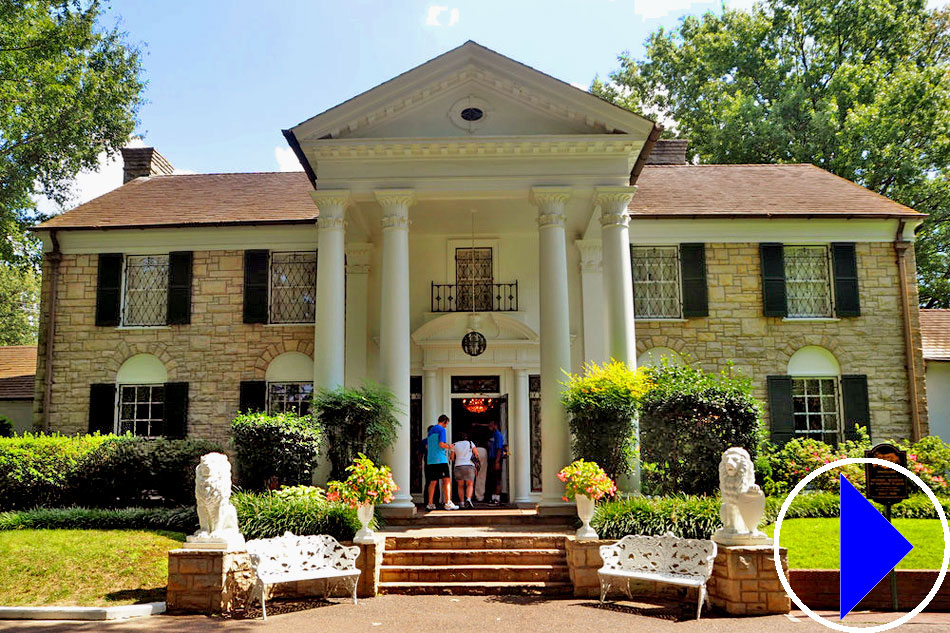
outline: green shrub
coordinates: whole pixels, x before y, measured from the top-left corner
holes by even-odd
[[[232,443],[235,449],[239,480],[242,487],[248,490],[261,490],[281,484],[291,485],[312,483],[312,469],[318,453],[321,435],[320,430],[310,417],[300,417],[290,413],[270,415],[262,413],[249,413],[240,415],[232,421],[231,430]]]
[[[715,497],[677,496],[665,497],[653,497],[631,496],[598,504],[591,524],[600,537],[606,539],[618,539],[628,534],[661,535],[670,532],[684,538],[708,539],[721,524],[719,513],[719,499]]]
[[[134,508],[106,509],[75,507],[61,508],[37,508],[29,510],[4,512],[0,513],[0,530],[55,529],[105,529],[166,530],[190,533],[194,532],[198,526],[197,514],[193,506],[173,508]]]
[[[718,466],[724,451],[733,446],[745,448],[754,459],[759,432],[760,405],[751,394],[751,381],[728,370],[718,374],[708,374],[698,367],[665,365],[646,369],[646,375],[653,385],[641,400],[640,429],[641,455],[644,465],[644,489],[654,494],[714,494],[718,489]]]
[[[341,388],[333,390],[322,390],[315,395],[312,404],[312,409],[319,420],[324,437],[324,444],[331,466],[330,479],[342,479],[346,477],[346,468],[362,453],[374,462],[381,462],[383,451],[392,445],[396,438],[399,423],[394,414],[396,406],[392,392],[380,385],[368,384],[358,388]]]
[[[631,472],[636,459],[636,411],[640,399],[651,385],[644,372],[631,369],[624,363],[615,360],[601,365],[592,362],[585,364],[583,375],[569,374],[560,399],[570,415],[574,459],[580,459],[598,464],[610,478],[615,480],[620,476]]]
[[[236,508],[241,531],[247,539],[278,537],[289,531],[297,535],[329,534],[340,540],[351,540],[361,527],[355,511],[341,503],[328,502],[322,490],[307,486],[300,486],[295,488],[257,493],[236,493],[230,498]]]
[[[0,414],[0,438],[8,438],[14,436],[14,431],[12,422],[6,417]]]

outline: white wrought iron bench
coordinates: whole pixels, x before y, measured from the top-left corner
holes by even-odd
[[[332,590],[342,583],[352,595],[353,604],[357,604],[357,588],[360,571],[355,565],[361,548],[343,546],[334,538],[328,535],[300,536],[287,532],[281,537],[252,540],[246,543],[252,569],[255,574],[256,583],[248,602],[248,607],[256,598],[260,601],[263,617],[266,621],[265,591],[267,585],[289,582],[324,579],[324,597],[328,598]]]
[[[598,572],[601,587],[600,602],[604,602],[610,589],[622,587],[631,599],[630,580],[645,580],[699,588],[697,619],[700,618],[703,603],[707,601],[706,584],[712,572],[713,564],[717,554],[717,546],[713,541],[680,538],[670,533],[660,536],[627,535],[615,544],[600,546],[603,565]]]

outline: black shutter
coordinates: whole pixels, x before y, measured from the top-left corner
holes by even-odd
[[[269,255],[267,250],[247,250],[244,257],[244,323],[268,323],[268,265]]]
[[[120,324],[121,285],[122,279],[123,257],[122,253],[99,253],[98,265],[97,292],[95,322],[97,326],[108,326],[115,327]]]
[[[792,395],[792,378],[788,376],[767,376],[771,440],[778,445],[782,445],[794,437],[795,430]]]
[[[189,384],[185,382],[176,382],[174,383],[165,383],[164,388],[165,393],[164,412],[164,436],[175,439],[184,438],[187,434],[187,416],[189,400]]]
[[[871,426],[867,379],[866,375],[845,375],[841,377],[842,405],[844,420],[844,436],[846,440],[856,439],[855,425],[864,426],[866,430],[870,435]]]
[[[240,399],[239,410],[241,413],[254,412],[265,412],[266,408],[266,381],[242,381],[240,385]]]
[[[88,429],[89,433],[99,432],[103,434],[114,432],[115,414],[115,385],[110,383],[91,384],[90,388]]]
[[[167,304],[167,325],[190,324],[191,308],[193,253],[189,251],[171,252],[169,256],[169,270]]]
[[[683,301],[683,317],[708,317],[708,297],[706,273],[705,250],[703,243],[685,243],[680,245],[680,255]]]
[[[761,271],[763,287],[763,315],[787,317],[787,298],[786,294],[783,245],[779,243],[761,243],[760,248]]]
[[[855,317],[860,316],[860,306],[855,243],[832,243],[832,255],[835,291],[835,311],[837,317]]]

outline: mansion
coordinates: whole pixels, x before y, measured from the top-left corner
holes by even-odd
[[[917,438],[928,433],[913,242],[923,215],[812,165],[692,165],[686,158],[686,141],[662,139],[658,124],[472,42],[467,43],[283,132],[304,172],[174,175],[170,163],[153,148],[123,149],[126,184],[35,228],[44,245],[43,287],[34,412],[36,428],[69,433],[93,431],[227,439],[230,421],[240,410],[305,411],[313,389],[379,382],[395,393],[401,430],[386,459],[400,488],[391,509],[409,511],[422,483],[415,447],[442,412],[450,416],[449,438],[479,434],[491,419],[499,423],[510,446],[503,489],[514,504],[558,505],[563,489],[555,474],[571,460],[568,421],[559,400],[565,373],[581,371],[586,361],[689,362],[714,372],[732,366],[751,378],[774,440],[808,436],[834,442],[846,438],[856,423],[867,426],[874,439]]]

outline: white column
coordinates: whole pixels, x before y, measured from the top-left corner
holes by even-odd
[[[600,240],[576,240],[575,244],[580,252],[583,329],[584,360],[602,363],[609,359],[606,353],[605,336],[606,323],[603,308],[604,300],[604,286],[602,276],[602,249]]]
[[[510,431],[511,451],[514,457],[513,464],[514,503],[520,507],[534,505],[531,495],[531,453],[529,399],[529,377],[528,370],[523,368],[514,369],[515,378],[513,388],[511,392],[510,422],[509,427]]]
[[[624,362],[634,368],[636,364],[636,349],[633,292],[628,224],[629,218],[627,207],[635,191],[635,187],[609,187],[597,189],[595,193],[596,203],[601,211],[602,246],[603,254],[603,281],[604,311],[606,318],[606,350],[609,358]]]
[[[367,379],[367,350],[368,334],[367,323],[368,277],[373,244],[360,242],[348,244],[346,248],[346,282],[345,385],[355,387],[359,386]]]
[[[410,450],[411,446],[409,413],[410,339],[408,210],[413,202],[413,192],[409,190],[381,190],[376,192],[376,198],[382,208],[381,318],[380,323],[380,382],[395,394],[396,416],[399,426],[396,440],[386,456],[399,490],[389,508],[414,511],[410,490]]]
[[[311,191],[312,197],[320,212],[318,222],[317,269],[314,344],[314,387],[332,389],[342,386],[344,381],[345,283],[344,211],[349,199],[349,192],[344,190]]]
[[[423,388],[422,386],[423,409],[422,413],[423,417],[422,429],[423,437],[426,437],[426,431],[430,425],[435,424],[438,418],[444,411],[440,411],[441,401],[441,393],[437,370],[431,369],[423,369]]]
[[[572,193],[569,188],[549,187],[536,187],[531,190],[531,200],[539,208],[540,342],[541,387],[542,483],[542,506],[562,506],[563,484],[557,478],[557,473],[570,462],[570,441],[567,415],[560,401],[563,371],[571,371],[570,348],[568,284],[565,227],[565,205]]]

